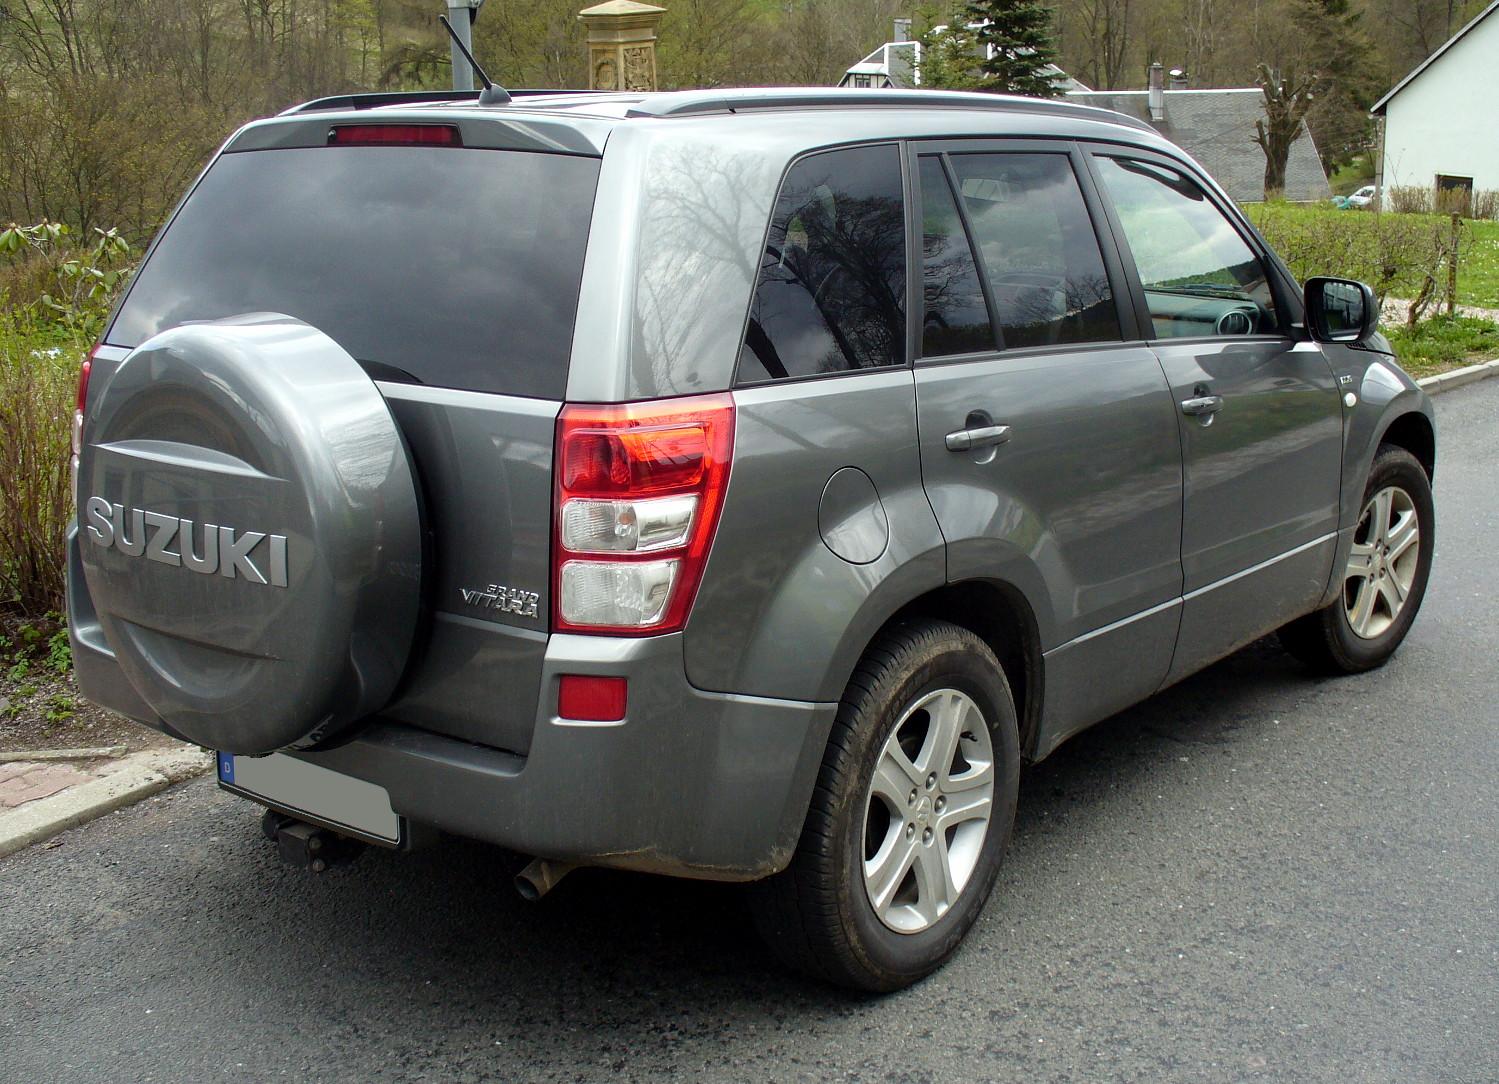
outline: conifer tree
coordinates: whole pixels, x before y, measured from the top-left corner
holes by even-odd
[[[1061,91],[1045,68],[1056,60],[1051,27],[1051,11],[1039,0],[968,0],[964,18],[975,26],[974,33],[981,46],[988,46],[992,55],[982,62],[984,79],[981,85],[985,90],[1044,98],[1056,98]]]

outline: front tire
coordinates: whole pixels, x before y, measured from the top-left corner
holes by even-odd
[[[873,646],[856,669],[840,706],[798,848],[788,869],[762,884],[756,916],[762,935],[784,961],[801,971],[851,989],[882,992],[901,988],[929,974],[949,958],[975,921],[992,887],[1014,823],[1020,758],[1016,712],[1005,676],[991,649],[971,631],[946,622],[924,621],[890,631]]]
[[[1366,485],[1362,508],[1338,596],[1331,604],[1280,629],[1280,639],[1287,650],[1316,670],[1331,673],[1356,673],[1376,668],[1388,661],[1408,633],[1424,597],[1433,555],[1435,518],[1430,482],[1420,463],[1405,449],[1383,444],[1374,459]]]

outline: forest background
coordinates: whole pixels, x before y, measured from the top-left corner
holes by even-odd
[[[84,238],[96,227],[115,227],[134,246],[146,240],[215,147],[240,123],[320,95],[363,89],[447,87],[451,77],[436,4],[406,0],[0,0],[0,222],[63,222]],[[1184,70],[1193,87],[1253,86],[1261,62],[1288,79],[1318,71],[1317,101],[1308,120],[1330,170],[1346,164],[1370,145],[1367,106],[1477,12],[1480,0],[1060,0],[1051,8],[1052,34],[1061,67],[1093,89],[1142,89],[1151,61]],[[916,33],[959,15],[961,4],[916,6],[911,0],[667,0],[658,49],[662,87],[837,83],[844,70],[891,37],[895,17],[914,17]],[[585,86],[585,47],[578,0],[488,0],[473,30],[477,54],[498,82],[521,87]]]

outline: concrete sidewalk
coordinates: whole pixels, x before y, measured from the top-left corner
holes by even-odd
[[[118,758],[89,757],[89,750],[77,750],[77,759],[59,760],[52,751],[39,751],[35,759],[9,760],[0,764],[0,857],[51,837],[63,831],[150,796],[172,784],[200,774],[212,765],[212,754],[187,745],[172,748],[149,750]]]

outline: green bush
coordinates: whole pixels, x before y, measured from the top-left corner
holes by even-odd
[[[1446,287],[1448,261],[1461,258],[1471,243],[1471,230],[1463,224],[1455,235],[1449,218],[1314,209],[1272,202],[1245,208],[1265,239],[1285,260],[1299,281],[1319,274],[1354,278],[1370,284],[1381,302],[1388,296],[1418,300],[1412,311],[1417,319]]]
[[[64,537],[73,512],[70,436],[80,362],[102,329],[110,307],[129,271],[130,247],[112,231],[97,231],[88,245],[78,245],[65,225],[43,223],[27,227],[9,226],[0,233],[0,439],[0,605],[30,617],[62,611],[64,603]]]

